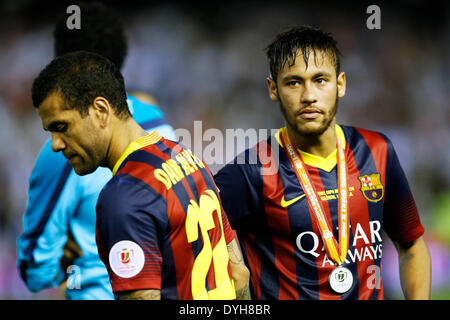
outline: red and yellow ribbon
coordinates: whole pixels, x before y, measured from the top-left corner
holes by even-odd
[[[344,147],[337,137],[338,190],[338,208],[339,230],[339,245],[338,245],[331,229],[329,226],[325,217],[325,212],[318,198],[301,156],[290,139],[286,129],[282,129],[280,134],[283,144],[286,148],[288,157],[305,194],[307,199],[309,209],[313,212],[318,227],[328,256],[334,262],[339,265],[343,264],[347,255],[349,239],[349,223],[348,200],[347,175],[345,153]]]

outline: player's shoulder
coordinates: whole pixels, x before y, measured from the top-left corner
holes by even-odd
[[[120,204],[125,202],[129,200],[133,200],[138,198],[144,194],[151,192],[151,189],[149,189],[147,184],[142,180],[131,175],[127,174],[117,174],[110,179],[103,188],[100,194],[99,201],[106,201],[120,205]]]
[[[354,126],[340,125],[345,136],[347,141],[353,146],[356,146],[360,144],[369,145],[373,148],[383,148],[387,147],[389,149],[393,148],[391,140],[389,139],[387,135],[380,131],[371,130]]]
[[[111,178],[101,191],[97,203],[97,213],[106,214],[110,217],[112,215],[131,213],[146,207],[158,196],[155,193],[146,183],[139,179],[128,175],[119,174]]]
[[[118,174],[109,181],[102,190],[98,199],[96,208],[97,218],[97,223],[100,232],[107,232],[107,230],[115,230],[119,232],[131,227],[132,226],[141,226],[140,230],[134,230],[133,232],[140,232],[145,229],[148,231],[148,223],[158,222],[163,228],[167,227],[168,213],[167,197],[163,194],[158,193],[143,181],[133,177],[122,174]]]
[[[254,146],[247,149],[238,154],[234,159],[223,166],[214,176],[215,181],[219,184],[231,182],[231,181],[235,184],[246,183],[244,184],[250,183],[252,184],[260,180],[260,176],[262,171],[262,164],[258,152],[258,147],[261,142]]]

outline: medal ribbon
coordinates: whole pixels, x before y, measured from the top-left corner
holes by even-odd
[[[284,146],[286,147],[288,158],[300,183],[305,193],[309,209],[313,212],[318,227],[328,256],[333,261],[339,265],[343,264],[347,255],[349,239],[349,225],[347,175],[346,170],[346,162],[344,148],[337,137],[338,188],[338,208],[339,230],[339,247],[325,217],[325,212],[318,198],[301,156],[297,149],[293,145],[287,133],[287,129],[283,128],[280,135]]]

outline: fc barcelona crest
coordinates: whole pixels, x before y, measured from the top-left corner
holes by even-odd
[[[381,182],[381,178],[379,173],[376,174],[366,175],[358,177],[361,183],[361,191],[365,199],[371,202],[378,202],[383,198],[384,194],[384,188]]]

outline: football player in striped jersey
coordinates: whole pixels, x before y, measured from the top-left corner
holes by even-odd
[[[383,299],[383,288],[381,278],[382,234],[383,229],[393,241],[398,249],[401,282],[406,299],[429,299],[431,271],[429,253],[422,236],[424,232],[410,188],[391,141],[384,134],[335,123],[338,101],[346,93],[346,74],[340,70],[339,52],[335,41],[330,35],[317,28],[302,26],[294,26],[278,34],[266,49],[270,67],[270,75],[267,79],[268,92],[271,100],[279,103],[286,125],[270,138],[245,151],[218,172],[215,179],[232,228],[236,230],[247,265],[250,269],[252,297],[260,299]]]
[[[211,173],[201,160],[188,149],[177,143],[163,138],[155,131],[148,133],[131,117],[126,101],[126,94],[122,75],[112,62],[97,54],[81,51],[77,51],[54,59],[39,75],[33,83],[32,92],[33,104],[37,109],[44,129],[52,133],[52,151],[62,152],[78,175],[85,175],[94,171],[100,166],[109,168],[113,173],[113,177],[101,191],[97,205],[96,237],[99,254],[108,271],[113,291],[117,299],[245,299],[249,297],[248,282],[249,273],[244,263],[233,231],[230,227]]]

